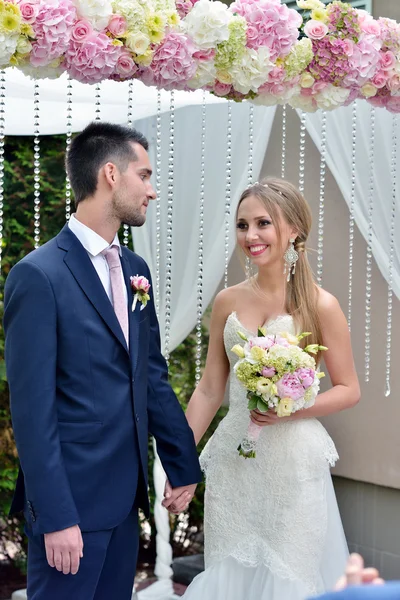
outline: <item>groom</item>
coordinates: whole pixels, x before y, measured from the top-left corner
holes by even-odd
[[[145,260],[119,244],[117,233],[122,223],[138,227],[145,223],[148,203],[156,197],[150,179],[152,171],[147,152],[148,143],[140,133],[132,129],[107,123],[93,123],[73,139],[67,158],[67,170],[76,201],[76,214],[55,238],[20,261],[8,275],[5,292],[6,361],[14,432],[21,465],[11,512],[24,510],[28,540],[28,599],[33,600],[130,600],[138,551],[138,507],[148,514],[147,479],[148,433],[155,436],[159,454],[168,477],[164,506],[176,514],[187,506],[201,477],[193,434],[169,384],[166,364],[160,352],[159,330],[154,305],[154,289],[150,287],[148,304],[140,294],[133,310],[136,289],[131,287],[130,277],[140,275],[152,283]]]

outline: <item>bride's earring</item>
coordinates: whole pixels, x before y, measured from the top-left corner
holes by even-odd
[[[295,275],[296,264],[299,258],[299,253],[295,250],[294,245],[295,239],[290,239],[290,243],[287,249],[284,254],[285,267],[284,268],[284,274],[287,275],[287,282],[291,281],[290,280],[291,274]]]

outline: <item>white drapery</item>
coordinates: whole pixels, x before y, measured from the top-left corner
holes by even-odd
[[[375,130],[374,182],[374,201],[372,227],[372,251],[376,262],[384,278],[389,281],[390,224],[392,197],[391,157],[392,147],[392,128],[394,116],[382,109],[377,109],[375,116],[376,121]],[[349,105],[327,114],[327,123],[326,162],[339,187],[346,202],[350,207],[351,197],[352,114],[353,108]],[[364,238],[368,240],[369,162],[369,155],[371,132],[370,106],[359,101],[357,107],[356,179],[355,183],[354,214],[356,224]],[[321,148],[321,112],[306,115],[306,127],[317,148]],[[397,241],[394,246],[393,269],[393,291],[400,299],[400,245]],[[397,185],[396,202],[395,233],[400,230],[400,189]],[[400,167],[400,144],[399,146],[396,169],[398,174]],[[400,136],[400,127],[397,134]]]
[[[198,252],[199,206],[201,170],[201,105],[180,109],[175,116],[174,188],[172,234],[172,274],[170,350],[174,349],[191,332],[196,322],[196,300],[198,276]],[[207,104],[206,123],[204,229],[203,308],[207,308],[224,274],[225,260],[225,202],[228,104]],[[249,105],[244,103],[232,105],[232,156],[231,179],[231,208],[229,222],[229,255],[233,252],[235,241],[234,214],[240,195],[248,184],[249,139]],[[166,257],[168,168],[169,114],[165,112],[161,121],[161,243],[159,296],[160,300],[160,328],[164,339],[165,324]],[[258,178],[268,143],[276,107],[254,107],[254,143],[253,181]],[[156,213],[154,205],[149,207],[147,220],[145,226],[132,229],[135,249],[148,263],[154,278],[156,270]],[[136,127],[149,139],[151,163],[156,165],[156,116],[135,122]]]

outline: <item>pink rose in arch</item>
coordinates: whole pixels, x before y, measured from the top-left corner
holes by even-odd
[[[325,37],[329,31],[328,27],[324,22],[314,20],[310,19],[307,23],[304,28],[304,32],[310,39],[319,40]]]
[[[93,30],[91,25],[89,21],[84,19],[77,21],[74,25],[72,29],[71,35],[72,39],[76,42],[81,42],[87,38],[91,34]]]
[[[110,20],[108,25],[108,29],[111,34],[116,37],[120,37],[121,36],[126,32],[127,26],[126,20],[121,16],[117,15],[113,15]]]
[[[33,24],[38,14],[39,10],[39,8],[37,4],[27,2],[23,2],[19,4],[19,6],[23,20],[27,23],[29,24]]]

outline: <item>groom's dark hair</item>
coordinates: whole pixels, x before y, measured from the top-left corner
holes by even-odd
[[[84,199],[94,195],[97,187],[99,169],[109,161],[113,162],[123,173],[131,162],[137,160],[137,156],[131,144],[135,143],[140,144],[147,152],[148,148],[148,141],[143,135],[135,129],[120,125],[104,122],[92,122],[80,133],[73,139],[66,157],[66,168],[72,190],[74,194],[76,206]]]

